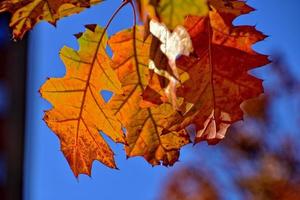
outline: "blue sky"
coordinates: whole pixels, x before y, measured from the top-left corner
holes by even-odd
[[[65,71],[63,64],[57,54],[64,45],[77,49],[78,45],[76,39],[71,35],[85,30],[83,25],[95,23],[104,25],[121,0],[110,0],[76,15],[60,20],[56,28],[46,23],[41,23],[31,32],[29,54],[27,115],[25,169],[25,200],[65,200],[98,199],[113,200],[122,199],[152,200],[157,197],[166,176],[174,170],[192,161],[194,155],[190,154],[191,147],[184,148],[181,154],[180,162],[172,168],[158,167],[153,168],[141,158],[126,159],[121,145],[111,144],[116,153],[116,160],[120,170],[112,170],[95,161],[92,172],[92,178],[85,176],[80,176],[78,181],[73,175],[60,149],[58,138],[48,128],[42,120],[44,110],[50,109],[51,105],[40,97],[38,90],[48,77],[62,77]],[[247,24],[256,25],[258,29],[271,37],[253,47],[263,54],[270,54],[274,52],[283,52],[288,63],[292,66],[291,70],[300,78],[300,41],[299,37],[300,23],[299,0],[293,0],[283,1],[279,0],[251,0],[247,2],[258,10],[254,13],[241,17],[234,22],[238,24]],[[108,32],[111,34],[121,29],[130,27],[132,23],[132,15],[129,5],[118,15]],[[265,67],[254,71],[258,76],[265,79],[266,90],[271,85],[267,73],[269,68]],[[290,111],[294,112],[292,108],[287,107]]]

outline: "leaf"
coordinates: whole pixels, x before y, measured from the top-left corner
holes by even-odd
[[[168,28],[173,29],[177,27],[179,25],[183,24],[185,18],[189,15],[205,16],[207,14],[208,10],[207,3],[206,5],[206,0],[198,0],[194,1],[190,0],[189,1],[185,0],[159,0],[159,5],[157,9],[158,15],[162,22],[167,25]]]
[[[266,110],[269,104],[269,95],[261,94],[259,97],[245,101],[241,104],[241,108],[246,116],[257,119],[258,120],[262,120],[262,121],[267,119],[267,115],[268,115]]]
[[[232,26],[233,17],[251,11],[247,5],[243,2],[232,0],[227,8],[224,7],[224,1],[210,1],[210,11],[208,17],[203,17],[191,16],[186,19],[185,26],[189,33],[192,39],[195,52],[195,56],[186,57],[182,56],[177,62],[178,67],[188,72],[190,77],[179,90],[178,95],[185,98],[187,108],[181,123],[176,125],[174,121],[172,122],[174,126],[180,129],[190,124],[195,124],[197,133],[195,139],[195,143],[206,140],[210,143],[214,144],[224,137],[227,129],[232,123],[242,119],[243,115],[240,105],[245,100],[256,97],[263,92],[262,81],[250,75],[248,71],[257,67],[265,65],[269,63],[267,56],[259,54],[252,50],[252,45],[266,37],[252,26]]]
[[[50,110],[46,111],[44,119],[48,126],[54,131],[61,141],[61,149],[69,163],[69,164],[76,178],[80,174],[91,175],[91,168],[93,160],[98,160],[107,166],[115,169],[114,154],[99,132],[102,131],[115,142],[125,143],[124,137],[121,130],[121,125],[110,110],[106,108],[105,103],[100,94],[100,90],[109,90],[115,93],[121,93],[121,86],[116,75],[111,67],[111,61],[105,51],[107,41],[107,37],[103,29],[94,25],[88,25],[85,32],[77,35],[80,49],[76,51],[65,46],[61,51],[60,55],[66,67],[66,75],[62,78],[50,78],[42,87],[40,91],[43,98],[47,99],[54,107]]]
[[[21,39],[28,30],[32,29],[34,25],[42,20],[47,21],[52,24],[55,25],[58,20],[63,17],[68,16],[72,14],[81,12],[85,8],[87,8],[98,3],[103,0],[3,0],[0,4],[0,13],[7,11],[13,14],[9,26],[13,28],[13,37],[17,39]]]
[[[150,47],[152,37],[150,34],[144,42],[143,37],[143,28],[137,27],[136,37],[133,39],[133,30],[126,30],[118,33],[110,38],[109,44],[114,53],[112,59],[114,63],[114,68],[121,82],[124,93],[114,96],[108,104],[115,114],[125,127],[127,131],[126,140],[128,145],[125,149],[128,157],[139,156],[143,156],[151,165],[157,165],[161,163],[167,166],[172,165],[177,161],[179,154],[179,149],[184,145],[189,143],[189,138],[186,132],[182,130],[178,132],[174,131],[163,135],[162,131],[168,119],[174,112],[172,107],[169,103],[164,103],[159,106],[142,108],[141,104],[143,100],[142,95],[149,81],[150,75],[150,71],[148,67]]]
[[[144,23],[147,15],[151,19],[158,19],[166,25],[170,29],[174,29],[177,25],[182,25],[186,16],[191,15],[205,16],[208,12],[208,8],[205,0],[199,0],[195,1],[189,0],[190,1],[184,0],[137,0],[137,3]]]

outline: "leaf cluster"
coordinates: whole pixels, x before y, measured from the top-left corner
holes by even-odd
[[[116,168],[113,151],[104,139],[103,133],[115,142],[124,143],[127,157],[142,156],[152,165],[160,165],[171,166],[178,160],[181,147],[192,142],[206,141],[210,144],[214,144],[223,139],[228,128],[231,124],[243,118],[243,113],[239,105],[245,100],[256,97],[263,92],[262,81],[249,74],[249,70],[268,64],[268,57],[252,50],[251,46],[266,37],[252,26],[233,26],[232,21],[239,16],[254,11],[244,1],[234,0],[193,0],[189,1],[179,0],[124,0],[117,9],[105,27],[94,25],[86,25],[86,32],[76,34],[80,48],[75,50],[65,46],[59,54],[66,67],[65,77],[48,79],[40,90],[41,95],[52,104],[53,108],[45,112],[44,120],[52,131],[59,137],[62,150],[75,176],[82,174],[90,175],[93,160],[97,160],[109,167]],[[12,13],[10,25],[13,30],[13,37],[19,39],[38,22],[44,20],[54,25],[60,18],[79,12],[88,7],[101,2],[101,0],[5,0],[0,2],[0,12],[8,11]],[[124,6],[131,6],[134,16],[132,28],[121,31],[109,37],[106,32],[112,21]],[[113,97],[106,103],[100,93],[104,90],[112,91]],[[106,51],[108,45],[112,50],[113,56],[109,57]],[[142,25],[137,26],[137,16],[142,21]]]

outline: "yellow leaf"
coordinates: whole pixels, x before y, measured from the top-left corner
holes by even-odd
[[[138,8],[139,6],[140,13],[145,22],[146,17],[144,16],[149,16],[150,19],[158,19],[165,24],[169,29],[173,29],[177,26],[183,24],[185,18],[189,15],[205,16],[208,12],[208,8],[207,5],[206,0],[150,0],[137,0]]]
[[[52,110],[46,111],[44,119],[48,126],[54,131],[61,141],[61,149],[68,161],[75,175],[84,174],[90,175],[92,162],[98,160],[109,167],[116,168],[112,151],[98,131],[102,131],[114,141],[124,143],[124,137],[121,130],[121,125],[110,110],[105,107],[105,103],[100,94],[100,90],[109,90],[115,93],[121,93],[121,86],[116,75],[111,67],[111,61],[105,51],[107,41],[107,37],[103,29],[94,25],[88,25],[86,31],[82,34],[78,34],[80,50],[76,51],[65,46],[61,51],[60,55],[66,67],[66,75],[62,78],[50,78],[42,87],[40,91],[43,98],[47,99],[53,106]]]
[[[34,25],[42,20],[48,21],[49,23],[54,24],[61,18],[72,14],[81,12],[85,8],[89,7],[98,3],[103,0],[4,0],[0,2],[0,12],[4,12],[7,11],[12,13],[12,17],[9,26],[13,28],[13,37],[17,39],[22,38],[27,31],[33,28]]]
[[[164,23],[169,27],[167,28],[173,29],[177,26],[183,24],[185,18],[189,15],[205,16],[208,12],[208,8],[206,2],[206,0],[160,0],[158,8],[157,7],[158,14],[163,23]]]

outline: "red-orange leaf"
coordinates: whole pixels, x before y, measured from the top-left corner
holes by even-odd
[[[98,160],[107,166],[115,169],[114,154],[99,132],[102,131],[114,141],[124,143],[124,138],[121,129],[121,125],[110,110],[105,107],[105,103],[100,94],[100,90],[109,90],[115,93],[121,93],[121,86],[114,71],[110,68],[111,61],[105,52],[107,40],[107,37],[102,28],[93,25],[89,25],[84,33],[79,35],[79,43],[80,49],[76,51],[65,46],[61,51],[60,55],[66,67],[66,75],[62,78],[50,78],[42,87],[40,91],[43,97],[53,104],[53,108],[45,113],[44,119],[47,124],[55,133],[59,137],[61,144],[61,149],[69,163],[72,170],[75,175],[84,174],[90,175],[93,160]]]
[[[177,66],[189,73],[190,79],[183,84],[179,91],[179,96],[184,97],[187,103],[183,121],[179,127],[182,128],[190,124],[195,124],[197,132],[195,142],[206,140],[210,143],[215,143],[224,137],[227,129],[233,122],[242,119],[243,115],[240,105],[243,101],[257,96],[263,92],[262,81],[250,75],[247,71],[269,63],[267,56],[259,54],[252,50],[251,46],[257,42],[262,40],[266,37],[252,26],[232,26],[232,20],[237,16],[252,10],[243,2],[233,0],[229,1],[219,1],[213,0],[209,2],[210,10],[208,17],[203,17],[191,16],[186,19],[185,26],[189,33],[192,39],[195,52],[195,56],[187,57],[183,56],[177,61]]]

